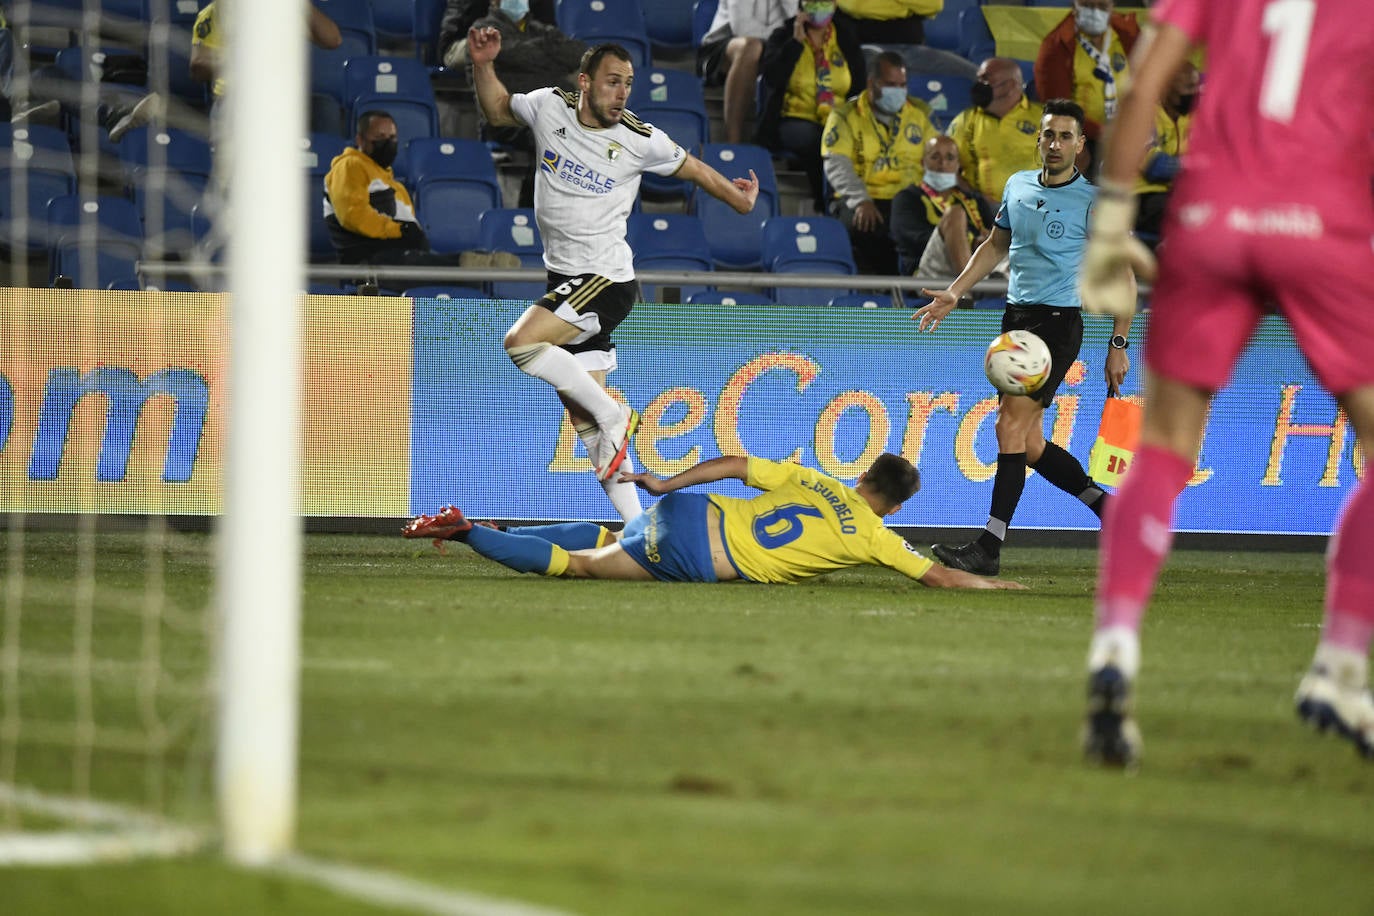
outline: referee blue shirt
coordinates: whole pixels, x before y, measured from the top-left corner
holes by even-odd
[[[1087,237],[1089,211],[1095,195],[1095,188],[1078,172],[1065,184],[1049,187],[1042,185],[1040,169],[1015,172],[1007,181],[1002,202],[994,221],[997,227],[1010,231],[1008,303],[1016,306],[1037,305],[1077,308],[1081,306],[1077,284],[1077,277]]]

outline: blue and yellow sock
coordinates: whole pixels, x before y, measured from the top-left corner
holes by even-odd
[[[550,576],[558,576],[565,572],[569,563],[568,552],[562,547],[540,537],[525,536],[479,526],[475,526],[467,533],[466,543],[479,554],[516,571],[538,573]]]
[[[537,537],[568,550],[590,549],[603,546],[609,542],[611,532],[602,526],[587,522],[569,522],[565,523],[512,527],[507,527],[506,532],[520,536]]]

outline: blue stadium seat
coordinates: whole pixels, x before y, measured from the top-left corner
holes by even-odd
[[[519,257],[523,267],[543,268],[543,244],[532,208],[492,208],[481,214],[478,247],[484,250],[509,252]],[[547,291],[547,282],[542,281],[496,281],[491,284],[493,297],[501,299],[532,300],[539,298]]]
[[[558,27],[566,34],[581,39],[589,44],[612,42],[621,44],[633,57],[636,70],[649,67],[652,60],[650,41],[646,30],[644,14],[639,0],[560,0],[556,14]]]
[[[893,307],[894,303],[890,295],[885,293],[875,293],[871,292],[861,293],[857,292],[834,296],[828,304],[833,307],[863,308],[868,309]]]
[[[333,134],[313,132],[303,141],[303,151],[306,167],[310,175],[321,178],[328,173],[333,159],[342,153],[349,145],[347,141]]]
[[[208,178],[212,170],[212,156],[209,144],[205,138],[178,128],[153,126],[145,126],[132,129],[122,137],[118,145],[118,154],[125,176],[126,185],[134,189],[144,182],[146,176],[160,170]]]
[[[367,110],[380,110],[388,112],[396,122],[398,135],[402,143],[421,137],[433,137],[439,134],[438,108],[427,68],[418,61],[406,58],[368,56],[351,58],[345,64],[345,87],[351,124],[355,124],[359,115]]]
[[[929,107],[929,115],[933,125],[939,130],[944,130],[955,116],[970,105],[970,92],[973,81],[967,77],[950,74],[915,73],[908,76],[908,94],[926,101]]]
[[[763,231],[763,260],[765,269],[776,274],[799,273],[820,273],[852,276],[856,271],[847,230],[839,220],[830,217],[813,216],[809,217],[775,217],[765,223]],[[779,304],[822,304],[850,290],[788,287],[777,287],[772,293]]]
[[[22,218],[25,232],[24,251],[33,254],[49,247],[47,207],[50,200],[72,193],[76,188],[76,174],[72,154],[65,131],[43,125],[13,125],[0,122],[0,239],[7,250],[14,251],[16,243],[13,231],[19,223],[10,221],[12,216]],[[23,168],[24,198],[16,201],[14,197],[15,172]]]
[[[414,36],[417,58],[426,64],[435,65],[439,64],[437,44],[441,21],[446,7],[446,0],[414,0],[415,5],[414,28]]]
[[[688,304],[699,305],[741,305],[764,306],[775,304],[771,297],[763,290],[740,291],[718,290],[708,290],[703,292],[692,294],[687,299]]]
[[[705,229],[697,217],[689,214],[663,213],[632,213],[627,220],[627,240],[634,254],[635,270],[671,270],[710,271],[714,270]],[[707,284],[680,284],[680,296],[685,298],[710,288]],[[657,288],[642,282],[643,297],[649,301],[657,301]]]
[[[189,174],[171,174],[163,186],[161,193],[151,194],[142,185],[135,189],[134,202],[142,223],[145,251],[151,259],[179,259],[185,256],[202,238],[207,227],[196,222],[192,217],[193,210],[203,199],[208,181],[205,177]]]
[[[136,265],[142,254],[142,229],[138,213],[133,203],[125,198],[108,196],[82,199],[73,194],[50,200],[48,207],[48,221],[52,234],[50,253],[50,281],[60,276],[69,278],[77,288],[105,289],[114,283],[137,279]]]
[[[703,144],[701,159],[728,178],[747,177],[752,168],[760,182],[759,194],[753,211],[745,215],[738,214],[730,207],[698,189],[692,194],[692,210],[702,219],[711,246],[710,250],[717,267],[729,269],[752,269],[762,266],[762,226],[767,219],[778,215],[778,190],[771,155],[762,147],[746,144]]]
[[[463,286],[425,286],[407,289],[402,292],[403,296],[411,298],[452,299],[473,300],[486,300],[491,298],[488,294],[475,287]]]
[[[411,178],[418,217],[436,251],[458,252],[479,248],[479,218],[483,211],[501,206],[502,195],[496,171],[488,150],[478,141],[447,138],[420,138],[407,144],[407,171]]]
[[[697,0],[693,5],[692,24],[692,43],[693,47],[699,47],[704,36],[708,32],[718,10],[719,0]]]
[[[959,16],[960,34],[959,53],[975,64],[980,64],[983,60],[996,55],[996,44],[982,10],[979,6],[961,10]]]
[[[945,0],[942,9],[935,16],[924,19],[924,44],[928,47],[955,52],[959,52],[961,35],[959,14],[965,9],[978,6],[977,0]]]
[[[350,49],[362,46],[367,54],[376,54],[377,46],[372,0],[312,0],[315,6],[328,16],[338,27],[344,40],[344,47]]]
[[[657,48],[672,50],[686,49],[693,47],[693,26],[694,0],[647,0],[644,5],[645,28],[652,45]]]
[[[662,130],[692,155],[699,155],[702,144],[709,140],[709,123],[701,81],[695,74],[684,71],[651,68],[637,75],[627,105],[637,116]],[[652,197],[680,199],[686,195],[688,185],[680,179],[644,173],[641,187]]]
[[[391,40],[401,39],[407,41],[414,41],[416,5],[414,0],[371,0],[371,5],[375,31],[379,38],[384,37]]]

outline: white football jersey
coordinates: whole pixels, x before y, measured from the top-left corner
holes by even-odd
[[[511,96],[511,108],[516,118],[532,128],[538,165],[534,195],[536,218],[544,246],[544,264],[548,270],[566,275],[594,273],[620,283],[634,278],[632,252],[626,240],[626,221],[638,192],[642,174],[647,171],[666,176],[676,173],[686,161],[685,151],[662,131],[625,110],[619,123],[609,128],[587,128],[577,120],[579,93],[551,87]]]

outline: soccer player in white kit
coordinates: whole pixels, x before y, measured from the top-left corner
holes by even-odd
[[[635,75],[629,53],[616,44],[592,46],[583,57],[575,93],[552,87],[512,95],[495,75],[494,62],[502,45],[498,30],[473,28],[467,38],[477,97],[485,119],[494,126],[530,126],[539,160],[534,200],[536,218],[544,243],[549,290],[512,325],[504,339],[505,350],[519,369],[554,386],[596,468],[597,476],[618,512],[628,522],[642,511],[634,485],[618,481],[639,416],[635,410],[621,406],[605,391],[605,375],[617,366],[611,332],[628,315],[639,293],[625,227],[644,172],[675,176],[694,183],[743,215],[751,212],[760,189],[756,175],[730,180],[682,149],[662,131],[639,119],[625,107]]]

